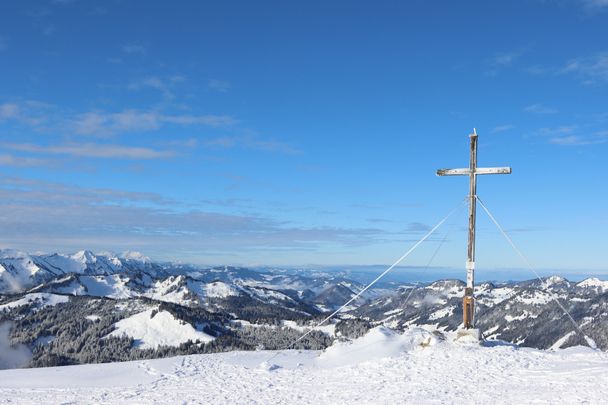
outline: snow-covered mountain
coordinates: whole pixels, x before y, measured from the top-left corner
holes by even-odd
[[[486,339],[499,339],[525,346],[544,348],[567,346],[575,344],[585,344],[583,337],[575,332],[572,323],[555,300],[559,300],[586,334],[605,350],[608,350],[608,289],[603,289],[604,283],[594,278],[575,283],[560,277],[553,276],[543,279],[497,285],[487,282],[475,287],[476,303],[476,326],[482,330]],[[414,325],[428,325],[443,330],[453,331],[459,327],[462,317],[462,298],[465,284],[459,280],[443,280],[413,289],[402,289],[391,295],[379,298],[359,308],[354,314],[375,324],[382,324],[401,329]]]
[[[90,251],[85,250],[72,254],[52,254],[32,255],[18,251],[5,249],[0,251],[0,294],[13,293],[18,293],[65,274],[103,275],[120,274],[148,274],[154,276],[162,276],[166,273],[161,266],[151,262],[149,258],[135,252],[126,252],[120,255],[109,253],[95,254]]]
[[[210,268],[182,265],[154,263],[136,252],[119,255],[82,251],[75,254],[30,255],[13,251],[2,251],[0,255],[0,288],[0,325],[7,320],[11,324],[9,340],[31,351],[31,366],[44,366],[142,359],[172,355],[258,348],[279,349],[286,347],[325,316],[346,302],[363,288],[362,284],[332,272],[273,269],[251,269],[225,266]],[[541,280],[499,284],[484,283],[476,287],[477,307],[476,322],[487,340],[502,340],[520,345],[541,348],[566,347],[586,343],[551,298],[557,297],[588,336],[603,350],[608,350],[608,289],[605,281],[591,278],[575,284],[558,276]],[[429,284],[402,287],[396,290],[371,290],[327,325],[321,326],[294,347],[300,349],[325,348],[335,340],[361,336],[372,326],[383,325],[400,331],[419,325],[442,331],[454,331],[461,322],[463,283],[458,280],[442,280]]]

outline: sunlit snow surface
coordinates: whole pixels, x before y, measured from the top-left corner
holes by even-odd
[[[285,351],[270,359],[275,352],[234,352],[219,354],[185,356],[155,360],[55,368],[10,370],[0,371],[0,403],[152,403],[175,404],[187,403],[216,404],[258,403],[262,404],[355,403],[371,404],[398,403],[427,404],[451,403],[500,404],[547,403],[578,403],[601,404],[608,396],[608,354],[581,347],[552,351],[518,348],[508,345],[483,346],[458,344],[450,340],[440,340],[429,332],[415,329],[403,335],[378,327],[356,342],[335,345],[324,353],[309,351]]]
[[[126,336],[135,339],[137,347],[142,349],[155,348],[159,346],[177,346],[190,340],[194,342],[197,340],[204,343],[210,342],[214,338],[203,332],[197,330],[188,323],[176,319],[173,315],[166,311],[161,311],[150,309],[145,311],[124,319],[116,323],[116,329],[108,336]]]

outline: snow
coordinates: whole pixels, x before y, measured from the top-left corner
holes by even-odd
[[[502,287],[498,288],[494,288],[489,291],[484,291],[478,296],[478,300],[482,303],[488,306],[493,306],[498,304],[508,299],[509,299],[515,295],[515,290],[511,288],[507,287]]]
[[[497,342],[489,346],[459,345],[450,340],[435,339],[427,332],[415,329],[402,335],[377,327],[355,342],[337,344],[323,353],[312,351],[281,351],[272,359],[273,352],[264,351],[185,356],[155,360],[50,368],[6,370],[0,371],[0,403],[112,403],[265,404],[405,403],[418,404],[457,404],[578,403],[601,404],[608,395],[608,385],[603,383],[608,373],[608,353],[578,347],[553,351],[519,348]]]
[[[563,344],[565,344],[571,336],[572,336],[576,333],[575,331],[571,331],[558,340],[552,345],[550,349],[552,350],[556,350],[561,348]]]
[[[19,251],[8,249],[0,250],[0,259],[3,261],[0,264],[0,292],[5,289],[5,292],[13,293],[22,291],[24,287],[29,285],[31,278],[39,272],[40,268],[36,265],[28,254]]]
[[[608,281],[604,281],[600,280],[597,278],[588,278],[576,284],[579,287],[588,288],[592,288],[602,292],[604,292],[608,291]]]
[[[139,262],[146,264],[147,264],[151,263],[151,259],[148,257],[139,252],[133,251],[124,251],[120,256],[120,258],[130,261],[134,261]]]
[[[1,312],[25,305],[35,305],[39,309],[49,306],[54,306],[61,303],[65,303],[69,301],[69,297],[65,296],[47,293],[30,293],[18,300],[1,305],[0,306],[0,312]]]
[[[198,340],[204,343],[212,341],[213,337],[203,332],[197,330],[190,324],[175,318],[171,313],[164,311],[159,312],[155,309],[149,309],[145,311],[124,319],[115,324],[116,329],[107,336],[126,336],[135,339],[137,347],[141,349],[156,348],[160,346],[177,346],[190,340],[194,342]]]
[[[545,305],[552,301],[551,295],[547,293],[540,291],[536,290],[531,293],[524,293],[516,297],[515,300],[522,303],[532,305],[538,305],[536,306]]]
[[[519,321],[530,318],[536,318],[539,316],[534,314],[533,314],[526,310],[523,310],[523,311],[520,315],[514,316],[508,314],[504,316],[504,319],[508,322]]]
[[[236,296],[240,295],[239,291],[234,287],[220,281],[209,283],[202,287],[205,296],[213,298],[225,298],[231,296]]]
[[[298,325],[295,321],[282,320],[281,325],[285,327],[296,330],[302,333],[309,331],[311,329],[315,330],[320,331],[331,336],[335,335],[335,324],[327,324],[315,327],[303,326]]]
[[[189,291],[185,284],[186,277],[182,276],[172,276],[165,279],[154,282],[151,289],[143,294],[143,295],[156,300],[177,303],[184,305],[189,305],[192,301],[185,298]]]
[[[353,341],[343,342],[338,342],[327,349],[313,362],[317,367],[335,367],[376,361],[383,358],[399,356],[401,353],[411,351],[426,346],[433,345],[438,341],[432,333],[420,328],[415,328],[409,331],[405,334],[400,334],[386,327],[380,326],[372,329],[363,337]]]
[[[434,312],[430,315],[428,319],[431,320],[435,320],[446,317],[450,316],[454,313],[455,307],[446,307]]]
[[[109,276],[84,276],[80,277],[81,284],[86,287],[87,295],[112,298],[117,299],[124,299],[132,297],[135,295],[127,286],[129,279],[118,275],[113,275]]]

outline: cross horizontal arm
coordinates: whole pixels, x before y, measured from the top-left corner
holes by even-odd
[[[511,174],[512,170],[510,167],[497,167],[493,168],[476,168],[475,174],[479,175],[494,174]],[[458,169],[441,169],[437,170],[437,176],[448,176],[465,175],[467,176],[471,174],[470,168],[460,168]]]

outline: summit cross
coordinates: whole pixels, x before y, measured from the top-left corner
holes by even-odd
[[[467,272],[466,285],[463,300],[463,329],[472,329],[474,326],[474,283],[475,261],[475,239],[476,217],[477,187],[477,175],[496,174],[511,174],[511,167],[477,168],[477,134],[475,128],[470,136],[470,163],[469,168],[449,169],[441,169],[437,170],[437,176],[469,176],[469,218],[468,241],[468,253],[466,267]]]

